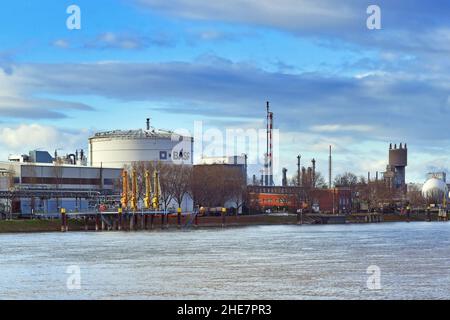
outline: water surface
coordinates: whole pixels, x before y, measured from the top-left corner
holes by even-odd
[[[450,223],[385,223],[375,224],[308,226],[268,226],[172,232],[89,232],[10,234],[0,235],[0,299],[450,299]],[[81,271],[81,290],[67,290],[67,266],[78,265]],[[367,267],[377,265],[381,271],[381,290],[369,290],[366,283],[368,278]]]

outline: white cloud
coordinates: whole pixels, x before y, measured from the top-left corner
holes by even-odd
[[[312,125],[311,130],[315,132],[367,132],[371,131],[375,128],[369,125],[354,125],[332,124],[328,124],[326,125],[321,125],[313,126]]]
[[[0,127],[0,139],[1,151],[0,156],[2,157],[0,160],[5,160],[9,154],[21,153],[25,153],[31,150],[40,148],[51,152],[52,151],[60,148],[68,151],[72,151],[76,149],[83,148],[87,143],[87,139],[90,133],[86,130],[70,131],[61,129],[56,127],[37,124],[22,124],[17,126],[10,126]]]
[[[62,39],[58,39],[54,41],[53,40],[52,45],[59,48],[66,49],[70,47],[70,43],[66,40]]]

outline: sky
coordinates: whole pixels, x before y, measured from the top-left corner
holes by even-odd
[[[87,138],[96,131],[144,128],[147,116],[156,128],[193,130],[195,123],[201,121],[206,129],[264,129],[265,101],[270,101],[280,139],[276,146],[279,156],[278,175],[285,166],[289,175],[295,174],[297,154],[301,154],[304,166],[314,157],[319,171],[328,173],[328,146],[333,145],[333,175],[349,171],[361,176],[386,170],[389,143],[407,143],[409,150],[407,182],[423,182],[430,171],[447,171],[450,158],[448,131],[450,104],[450,2],[443,0],[383,0],[375,1],[353,0],[228,0],[223,2],[194,0],[71,0],[49,0],[33,1],[20,0],[2,3],[0,14],[0,160],[6,160],[9,154],[26,153],[31,149],[63,150],[68,152],[87,147]],[[381,9],[381,29],[367,29],[368,6],[375,4]],[[67,26],[67,7],[77,5],[81,12],[81,29],[70,30]],[[259,172],[256,165],[252,173]]]

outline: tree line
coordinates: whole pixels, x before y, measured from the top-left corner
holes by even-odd
[[[156,170],[159,174],[160,200],[162,210],[170,210],[174,204],[177,208],[181,208],[184,200],[192,199],[195,207],[233,207],[239,210],[244,205],[246,198],[246,175],[241,166],[225,165],[217,164],[192,166],[175,164],[168,162],[136,162],[131,165],[123,168],[128,172],[129,182],[131,186],[131,176],[133,171],[136,171],[137,183],[137,200],[142,203],[145,197],[146,187],[146,182],[145,173],[150,172],[152,191],[155,182],[153,174]],[[119,187],[123,184],[121,178],[119,183]]]

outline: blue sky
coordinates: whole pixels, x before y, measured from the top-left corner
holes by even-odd
[[[389,143],[407,142],[410,149],[410,164],[407,170],[407,181],[423,182],[427,171],[448,169],[449,157],[447,132],[450,107],[449,83],[450,55],[450,2],[437,0],[427,2],[416,0],[378,1],[348,0],[337,2],[330,0],[232,0],[217,2],[194,0],[44,1],[17,1],[2,5],[0,17],[0,155],[4,160],[10,153],[25,152],[32,148],[65,149],[86,148],[87,136],[98,130],[123,129],[144,127],[146,117],[151,117],[154,127],[170,129],[183,128],[192,129],[194,121],[204,121],[206,128],[262,128],[265,101],[270,100],[275,114],[276,128],[280,130],[280,163],[294,173],[297,153],[304,159],[317,158],[319,171],[327,172],[327,145],[333,145],[335,152],[335,174],[350,171],[366,176],[368,171],[384,171]],[[375,3],[381,7],[382,30],[370,30],[366,28],[367,6]],[[81,30],[68,30],[66,8],[74,3],[81,8]]]

